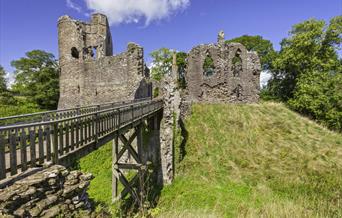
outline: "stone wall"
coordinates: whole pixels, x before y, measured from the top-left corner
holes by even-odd
[[[220,32],[217,44],[210,44],[195,46],[189,53],[186,74],[187,89],[185,98],[189,101],[194,102],[198,101],[215,102],[246,102],[244,103],[258,102],[260,86],[259,84],[261,67],[259,59],[256,53],[247,51],[243,44],[235,43],[226,44],[224,38],[223,32]],[[213,63],[205,69],[205,62],[209,63]]]
[[[86,23],[71,19],[69,16],[62,16],[58,22],[59,58],[61,72],[60,77],[60,90],[59,109],[118,101],[129,100],[151,96],[151,86],[148,81],[149,75],[148,70],[144,63],[143,52],[143,48],[138,45],[130,42],[127,47],[127,51],[112,57],[112,39],[106,16],[101,14],[92,14],[91,23]]]
[[[55,217],[61,214],[65,217],[70,217],[78,213],[79,210],[90,209],[90,204],[88,201],[87,190],[89,183],[92,178],[92,174],[84,174],[78,171],[68,171],[64,166],[55,165],[50,167],[16,182],[8,187],[0,190],[0,217]]]

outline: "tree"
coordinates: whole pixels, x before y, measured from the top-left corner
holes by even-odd
[[[228,40],[226,40],[226,43],[230,43],[235,42],[243,44],[246,48],[248,50],[257,52],[259,56],[261,64],[263,70],[271,70],[272,66],[272,61],[276,56],[277,54],[273,47],[273,45],[271,41],[267,40],[260,36],[254,36],[244,35],[239,37]]]
[[[19,60],[12,61],[11,65],[16,68],[15,73],[15,82],[12,87],[13,91],[17,93],[22,96],[25,96],[29,102],[36,103],[40,108],[45,109],[55,109],[57,106],[59,95],[59,73],[57,61],[55,59],[53,54],[40,50],[34,50],[26,53],[27,57],[20,58]]]
[[[338,56],[337,49],[341,44],[342,22],[342,15],[331,19],[329,26],[322,20],[311,19],[295,25],[293,27],[288,38],[283,39],[281,43],[281,49],[278,55],[272,63],[272,71],[273,77],[269,84],[274,93],[273,94],[282,100],[286,101],[294,97],[294,92],[296,88],[297,82],[300,76],[307,73],[320,72],[327,72],[342,73],[341,62]]]
[[[6,78],[6,73],[3,67],[0,64],[0,93],[2,93],[6,91],[7,91]]]
[[[152,64],[153,66],[151,72],[153,80],[154,79],[158,81],[160,81],[164,75],[170,73],[172,69],[172,58],[173,58],[172,54],[173,54],[171,50],[167,48],[162,48],[155,51],[154,51],[150,54],[153,59]]]
[[[176,57],[176,61],[178,69],[178,87],[180,87],[182,89],[186,88],[186,81],[185,77],[187,64],[187,58],[188,54],[184,52],[177,52]]]
[[[152,64],[151,74],[153,79],[159,81],[163,78],[164,75],[171,73],[172,70],[173,54],[175,52],[167,48],[162,48],[155,51],[154,51],[150,54],[153,59]],[[186,86],[185,76],[186,70],[186,63],[187,53],[183,52],[177,52],[176,55],[176,62],[178,69],[178,76],[177,74],[178,82],[178,87],[181,88],[185,88]]]
[[[298,80],[294,94],[294,97],[288,101],[291,108],[301,113],[309,116],[314,119],[315,119],[329,127],[336,130],[342,131],[342,74],[337,72],[337,74],[326,72],[311,72],[304,74],[302,74]]]

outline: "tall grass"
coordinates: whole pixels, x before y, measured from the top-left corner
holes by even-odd
[[[209,105],[199,104],[193,106],[193,114],[186,122],[186,127],[189,135],[186,146],[186,155],[183,161],[178,165],[176,178],[173,184],[163,189],[158,208],[154,209],[160,217],[188,217],[189,213],[198,214],[205,214],[204,217],[210,216],[231,217],[342,217],[342,136],[326,129],[307,119],[301,117],[280,104],[270,103],[264,103],[257,105]]]

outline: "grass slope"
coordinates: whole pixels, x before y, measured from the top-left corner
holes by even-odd
[[[254,217],[258,216],[275,217],[342,217],[342,136],[332,132],[296,114],[280,104],[270,103],[262,103],[257,105],[209,105],[199,104],[193,106],[193,115],[184,123],[188,132],[188,137],[185,149],[186,155],[182,162],[177,165],[176,177],[173,184],[164,188],[160,197],[157,208],[151,210],[152,215],[162,217]],[[111,181],[111,145],[107,145],[80,160],[80,168],[85,171],[92,172],[95,176],[89,189],[90,197],[104,205],[110,205]]]
[[[256,105],[193,105],[193,115],[186,122],[188,137],[186,148],[186,155],[183,161],[179,164],[175,182],[163,190],[156,213],[163,217],[190,217],[207,216],[220,217],[257,217],[261,216],[272,217],[326,217],[342,217],[342,136],[327,130],[287,109],[282,104],[268,103],[263,103]]]

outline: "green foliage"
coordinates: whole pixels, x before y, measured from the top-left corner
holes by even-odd
[[[25,103],[27,104],[9,105],[11,104],[3,105],[5,104],[0,104],[0,117],[5,117],[18,115],[22,114],[26,114],[30,113],[39,112],[42,110],[38,109],[37,105],[35,105],[31,103]]]
[[[150,54],[153,59],[153,63],[152,61],[153,66],[151,71],[152,77],[155,80],[160,81],[165,74],[167,74],[171,73],[172,67],[172,52],[170,49],[166,48],[162,48],[155,51],[154,51]]]
[[[290,99],[288,103],[294,109],[302,113],[310,116],[315,119],[336,130],[342,131],[342,73],[334,74],[323,72],[314,72],[312,73],[308,73],[301,75],[297,83],[296,89],[294,94],[294,98]]]
[[[187,59],[186,61],[188,54],[184,52],[177,52],[176,57],[176,61],[178,69],[178,87],[182,89],[185,89],[186,87],[186,82],[185,78],[187,63]]]
[[[2,93],[6,91],[7,90],[6,77],[6,73],[3,67],[0,64],[0,93]]]
[[[229,43],[234,42],[243,44],[246,48],[248,50],[257,52],[260,58],[261,65],[263,70],[270,70],[272,67],[272,61],[276,56],[277,54],[273,48],[273,45],[270,40],[267,40],[260,36],[254,36],[244,35],[239,37],[231,39],[226,41],[226,43]]]
[[[203,74],[206,76],[212,76],[215,72],[215,67],[214,62],[211,56],[209,55],[207,55],[205,59],[202,67],[203,69]]]
[[[278,56],[273,62],[273,68],[272,70],[273,78],[270,82],[271,89],[274,91],[274,95],[286,101],[294,97],[294,93],[297,83],[299,77],[303,74],[315,72],[342,72],[342,67],[336,49],[341,44],[342,24],[342,16],[339,16],[332,19],[327,27],[324,21],[320,20],[311,19],[295,25],[293,27],[288,38],[283,39],[281,43],[281,49]]]
[[[340,131],[342,130],[341,117],[341,85],[342,61],[339,57],[337,51],[340,47],[342,42],[342,16],[338,16],[331,19],[328,26],[323,20],[311,19],[295,25],[293,27],[288,38],[283,39],[281,43],[281,49],[278,56],[273,60],[272,78],[267,87],[268,92],[273,98],[277,98],[288,103],[292,108],[320,122],[325,124],[329,127]]]
[[[159,87],[155,87],[153,90],[153,98],[157,98],[159,95]]]
[[[151,70],[151,74],[153,79],[159,81],[163,78],[164,75],[171,73],[172,70],[173,54],[175,52],[167,48],[162,48],[155,51],[154,51],[150,54],[153,59],[152,64],[153,66]],[[176,62],[178,69],[178,76],[177,74],[178,82],[178,87],[181,88],[185,88],[186,86],[185,75],[186,71],[186,63],[187,53],[183,52],[177,52],[176,55]]]
[[[342,192],[342,160],[338,155],[342,150],[342,135],[332,132],[291,111],[281,104],[267,102],[253,105],[195,104],[192,109],[192,115],[186,120],[185,125],[188,132],[187,142],[185,147],[186,156],[177,166],[175,181],[169,186],[164,187],[157,208],[153,210],[157,217],[338,217],[342,215],[342,210],[339,202]]]
[[[26,57],[21,58],[18,60],[12,61],[11,65],[16,68],[15,73],[15,82],[12,87],[13,91],[17,93],[21,96],[26,96],[29,101],[36,104],[43,109],[56,109],[58,101],[59,95],[59,74],[58,65],[53,55],[44,51],[38,50],[34,50],[26,53]]]

